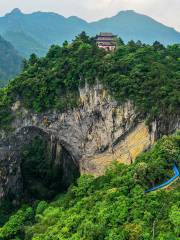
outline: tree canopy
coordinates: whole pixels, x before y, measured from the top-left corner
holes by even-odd
[[[70,44],[64,42],[63,46],[53,45],[48,52],[46,57],[39,58],[33,53],[29,60],[24,62],[24,70],[20,75],[10,82],[6,88],[0,90],[0,125],[4,126],[11,120],[10,107],[15,101],[19,99],[25,108],[30,109],[36,112],[42,112],[51,109],[56,109],[61,111],[78,106],[79,100],[79,86],[83,86],[86,82],[90,84],[95,84],[97,79],[101,82],[111,95],[121,104],[127,100],[131,100],[140,112],[152,119],[161,114],[165,115],[179,112],[180,96],[180,44],[165,47],[157,41],[152,46],[143,44],[139,41],[136,43],[132,41],[125,45],[122,41],[118,39],[118,46],[115,52],[106,52],[96,46],[95,39],[89,37],[83,32]]]
[[[143,192],[154,184],[158,184],[164,181],[174,173],[171,171],[175,158],[179,166],[180,163],[180,136],[178,132],[176,135],[165,137],[158,141],[151,150],[139,156],[133,164],[129,166],[115,163],[110,166],[105,175],[97,178],[86,175],[81,176],[73,186],[65,194],[61,194],[49,203],[45,201],[37,201],[31,206],[23,206],[7,220],[2,225],[0,229],[0,239],[7,240],[17,239],[20,240],[100,240],[152,240],[178,240],[180,232],[180,217],[179,213],[180,205],[180,182],[177,181],[166,190],[160,190],[146,194]]]

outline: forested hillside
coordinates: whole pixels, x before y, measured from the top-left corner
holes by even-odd
[[[142,154],[129,166],[115,163],[109,167],[105,175],[97,178],[90,176],[82,175],[70,188],[67,193],[62,194],[62,190],[57,180],[58,176],[56,169],[52,169],[50,157],[42,142],[33,142],[23,149],[22,156],[26,161],[22,162],[21,166],[26,174],[23,184],[27,184],[27,192],[35,193],[34,198],[25,196],[21,201],[19,210],[14,207],[11,195],[0,205],[0,240],[7,240],[151,240],[178,240],[180,235],[180,217],[179,213],[180,205],[179,201],[180,195],[179,180],[167,189],[148,193],[144,191],[162,183],[174,175],[172,168],[175,162],[180,167],[180,135],[179,132],[171,136],[165,136],[150,149]],[[16,114],[23,118],[22,112],[12,111],[12,107],[18,101],[23,110],[32,113],[41,113],[52,110],[62,112],[80,106],[79,95],[79,87],[83,87],[87,84],[92,85],[98,82],[102,84],[111,97],[120,105],[130,100],[134,105],[136,110],[148,123],[161,118],[165,119],[168,115],[179,116],[180,96],[180,45],[176,44],[166,47],[157,41],[152,45],[131,41],[125,45],[121,39],[117,39],[117,48],[115,52],[107,52],[97,47],[95,40],[82,32],[72,43],[64,42],[63,46],[53,45],[45,57],[39,58],[33,53],[28,61],[24,61],[23,72],[5,87],[0,89],[0,129],[12,131],[11,123]],[[60,193],[56,198],[52,198],[56,192]],[[7,157],[5,154],[5,164],[7,164]],[[7,144],[6,149],[11,148]],[[14,173],[12,169],[12,178]]]
[[[145,43],[151,44],[156,40],[163,43],[164,45],[180,43],[180,33],[173,29],[162,24],[147,16],[137,13],[134,11],[120,11],[117,15],[94,22],[88,22],[78,17],[72,17],[66,18],[61,15],[55,13],[37,12],[30,14],[24,14],[18,9],[14,9],[13,11],[0,18],[0,34],[6,39],[11,42],[24,57],[26,57],[33,53],[39,54],[37,56],[44,56],[51,44],[62,44],[65,40],[72,41],[76,35],[85,30],[90,36],[94,36],[100,32],[111,32],[121,37],[126,43],[131,40],[137,41],[140,40]]]
[[[108,53],[102,50],[97,47],[94,38],[89,38],[85,33],[81,33],[70,45],[66,41],[62,47],[53,45],[45,58],[39,58],[34,54],[30,57],[29,61],[25,62],[23,72],[10,83],[7,88],[2,89],[0,93],[0,121],[1,127],[6,127],[11,119],[11,107],[13,103],[19,99],[24,107],[35,112],[42,112],[51,109],[62,111],[75,107],[79,104],[79,87],[84,86],[85,82],[90,84],[95,84],[98,78],[112,97],[116,99],[118,103],[122,104],[128,100],[134,103],[140,113],[151,121],[159,116],[166,116],[166,114],[178,114],[180,101],[180,44],[165,47],[157,41],[152,46],[132,41],[125,45],[120,38],[117,40],[118,47],[114,53]]]
[[[0,87],[4,86],[8,81],[9,79],[13,78],[20,72],[22,65],[22,59],[18,53],[15,49],[10,43],[6,41],[0,36]]]
[[[10,240],[14,239],[23,240],[82,240],[133,240],[144,239],[149,240],[153,239],[160,240],[178,240],[180,235],[180,216],[179,212],[180,206],[180,186],[178,181],[167,189],[157,191],[145,194],[145,190],[164,181],[173,175],[172,167],[175,160],[179,167],[180,161],[180,136],[178,132],[176,135],[165,137],[158,141],[151,150],[141,155],[136,159],[135,163],[129,166],[114,163],[107,171],[105,175],[97,178],[90,176],[83,175],[77,181],[69,190],[66,194],[62,194],[58,196],[51,202],[41,201],[37,201],[32,204],[28,204],[24,205],[8,219],[8,214],[10,207],[7,202],[1,207],[0,216],[1,223],[0,234],[0,239],[5,240]]]

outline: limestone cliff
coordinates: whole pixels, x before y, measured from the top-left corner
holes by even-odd
[[[70,166],[66,164],[66,160],[59,157],[63,147],[69,153],[71,160],[69,164],[73,164],[78,167],[81,173],[89,173],[95,175],[103,174],[106,168],[112,161],[116,160],[123,163],[129,164],[143,151],[147,150],[160,135],[171,133],[178,129],[180,124],[178,116],[166,116],[166,119],[160,118],[155,121],[148,127],[145,123],[145,119],[137,111],[131,102],[127,102],[119,106],[106,92],[100,84],[93,87],[86,86],[80,90],[80,107],[63,113],[55,111],[51,111],[41,114],[36,114],[27,110],[22,107],[20,102],[16,102],[12,107],[14,118],[12,125],[13,132],[7,136],[5,133],[1,132],[0,149],[0,200],[12,193],[15,198],[21,198],[23,191],[23,181],[21,169],[21,152],[24,145],[29,143],[34,136],[40,135],[47,139],[51,148],[53,164],[60,164],[62,168],[63,181],[69,183],[67,179],[69,175],[68,170]]]

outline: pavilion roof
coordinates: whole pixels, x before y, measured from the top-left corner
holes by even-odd
[[[102,37],[113,38],[117,36],[115,35],[114,35],[111,33],[105,32],[101,32],[98,36],[97,34],[97,38]]]

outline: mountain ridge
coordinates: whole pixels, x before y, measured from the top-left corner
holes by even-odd
[[[20,72],[23,59],[18,52],[11,43],[2,38],[0,34],[0,37],[0,77],[0,87],[3,87],[7,83],[9,79],[13,78]]]
[[[9,15],[13,14],[20,15],[26,15],[43,14],[49,14],[56,15],[63,18],[67,20],[74,18],[75,19],[81,20],[81,21],[89,24],[93,23],[97,23],[98,22],[106,19],[110,19],[119,16],[121,14],[125,14],[129,13],[130,14],[134,13],[142,16],[147,17],[155,22],[164,26],[170,29],[172,29],[179,33],[180,33],[180,31],[174,27],[166,25],[167,24],[161,23],[161,22],[157,20],[152,17],[142,13],[136,12],[136,11],[132,9],[126,10],[122,10],[113,15],[109,17],[105,17],[97,20],[89,21],[86,20],[81,17],[74,15],[73,15],[66,17],[63,15],[55,12],[49,11],[46,12],[42,11],[37,11],[29,13],[25,13],[20,10],[22,9],[17,8],[13,8],[11,12],[7,13],[4,15],[0,16],[0,18],[2,18]]]
[[[19,33],[20,32],[24,34],[28,39],[28,35],[33,41],[33,47],[22,39],[17,41],[17,37],[15,36],[11,39],[7,39],[16,47],[19,52],[23,53],[23,57],[27,57],[34,52],[40,56],[44,56],[48,49],[53,44],[62,44],[65,40],[72,41],[80,32],[85,31],[91,36],[95,36],[97,33],[107,31],[112,32],[122,38],[126,42],[132,40],[137,41],[139,40],[145,43],[150,44],[156,41],[158,41],[165,45],[168,45],[176,43],[180,43],[180,32],[159,22],[148,16],[138,13],[133,10],[121,11],[114,16],[98,20],[99,21],[88,22],[79,17],[75,16],[65,17],[57,13],[49,12],[41,12],[41,11],[30,13],[23,13],[20,9],[16,8],[0,18],[0,34],[6,39],[7,32]],[[22,42],[20,46],[18,42]]]
[[[41,13],[46,14],[51,14],[60,16],[67,20],[72,18],[76,18],[83,21],[87,23],[93,23],[98,22],[105,19],[110,19],[119,15],[119,14],[128,13],[135,13],[140,15],[143,16],[147,17],[151,19],[157,23],[158,23],[176,31],[176,32],[180,33],[180,31],[179,31],[174,27],[169,26],[159,21],[148,15],[141,13],[134,11],[136,10],[131,9],[118,11],[117,13],[109,17],[105,17],[100,19],[89,21],[86,20],[81,17],[75,15],[71,15],[67,17],[59,13],[50,11],[36,11],[28,13],[24,13],[20,8],[15,8],[10,11],[10,12],[0,16],[0,18],[2,18],[8,15],[14,14],[29,15],[37,14]]]

